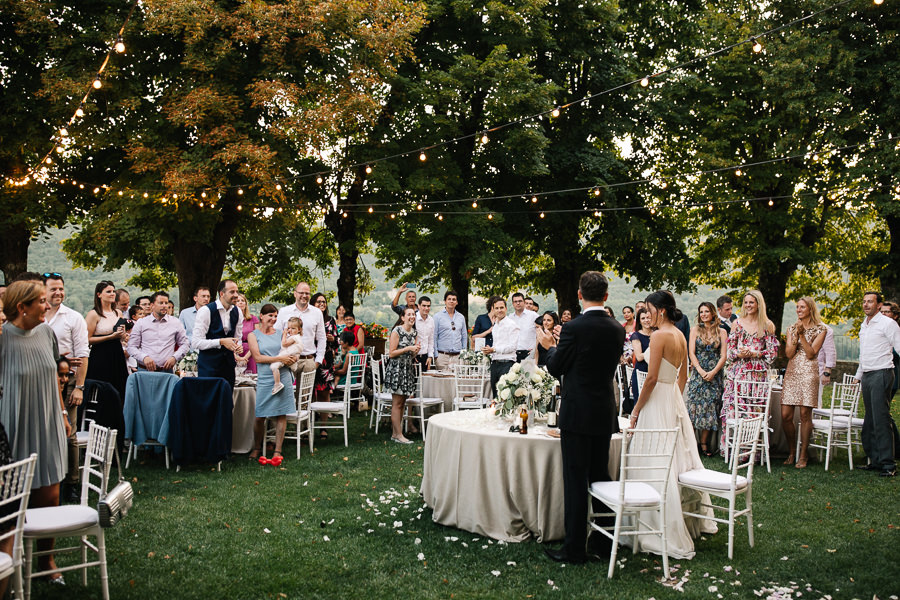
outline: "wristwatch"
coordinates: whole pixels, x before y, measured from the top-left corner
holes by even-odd
[[[75,389],[80,390],[84,390],[85,385],[77,385],[76,384]]]
[[[829,377],[831,376],[831,372],[829,371],[824,371],[823,374],[824,376]]]

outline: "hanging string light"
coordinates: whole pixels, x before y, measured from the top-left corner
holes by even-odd
[[[551,112],[551,116],[555,118],[559,117],[560,113],[560,109],[558,108],[553,108]]]
[[[365,172],[366,174],[370,174],[372,173],[372,169],[371,165],[366,165],[365,168]]]
[[[480,140],[482,144],[486,144],[489,142],[489,138],[486,132],[484,133],[483,133]]]
[[[761,43],[757,37],[751,37],[751,41],[753,42],[752,49],[753,53],[759,53],[762,51],[763,47]]]
[[[121,35],[119,35],[116,40],[114,48],[115,48],[116,52],[120,54],[124,53],[126,48]]]
[[[427,159],[427,157],[424,151],[422,151],[419,155],[419,159],[421,162],[425,162]]]

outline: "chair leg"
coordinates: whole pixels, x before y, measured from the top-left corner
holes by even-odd
[[[97,539],[98,557],[100,564],[100,571],[101,587],[103,600],[109,600],[108,577],[107,563],[105,541],[104,533],[102,529],[98,528]]]
[[[81,536],[80,544],[81,548],[81,560],[82,564],[87,563],[87,536]],[[87,567],[83,567],[81,570],[82,578],[82,585],[86,587],[87,585]]]
[[[128,450],[126,454],[126,463],[125,467],[126,471],[129,468],[133,451],[135,454],[135,460],[136,458],[136,447],[133,441],[129,443]]]
[[[346,409],[343,413],[343,423],[344,435],[345,447],[349,447],[348,440],[348,415],[349,409]]]
[[[166,467],[168,471],[170,467],[169,459],[170,460],[169,454],[169,450],[167,446],[164,446],[164,452]]]
[[[620,535],[622,518],[623,516],[621,511],[617,511],[616,515],[616,519],[614,527],[614,533],[612,543],[612,548],[608,568],[608,579],[612,578],[614,570],[617,554],[619,537]],[[638,536],[634,536],[636,541],[637,537]]]
[[[826,473],[829,469],[830,457],[833,440],[833,436],[831,431],[829,431],[826,441],[826,450],[825,469]]]
[[[745,495],[745,506],[747,509],[746,517],[747,521],[749,546],[754,547],[754,538],[753,523],[752,506],[751,491],[749,487]]]
[[[734,536],[735,518],[735,498],[732,496],[729,500],[729,509],[728,540],[728,555],[729,561],[733,559]]]
[[[23,580],[24,578],[24,592],[23,596],[26,600],[30,599],[32,577],[33,551],[33,539],[26,539],[24,542],[24,557],[25,555],[24,566],[25,570]]]
[[[664,579],[667,580],[671,577],[669,569],[668,558],[667,536],[666,533],[667,527],[665,504],[663,504],[660,511],[661,535],[661,543]]]

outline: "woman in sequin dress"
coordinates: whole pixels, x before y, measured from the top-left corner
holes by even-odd
[[[709,433],[718,429],[716,405],[722,397],[723,387],[722,371],[726,360],[727,337],[723,328],[719,326],[714,305],[709,302],[702,302],[698,308],[697,324],[691,329],[689,344],[689,361],[693,367],[687,385],[686,402],[688,413],[694,428],[700,431],[700,451],[707,456],[712,455],[708,448]]]
[[[781,416],[790,454],[784,464],[788,465],[794,463],[797,432],[794,423],[795,407],[800,407],[800,434],[801,442],[799,456],[796,461],[796,468],[806,468],[808,459],[807,450],[812,430],[812,410],[817,406],[819,381],[818,356],[826,335],[826,328],[822,322],[816,304],[811,297],[804,297],[797,301],[796,308],[798,319],[787,331],[785,353],[789,360],[784,377],[783,386]]]
[[[768,369],[776,357],[779,345],[773,322],[767,318],[765,302],[761,293],[757,290],[750,290],[743,297],[741,317],[733,323],[727,346],[726,377],[721,415],[720,442],[720,453],[724,454],[725,444],[724,436],[725,430],[725,420],[735,416],[735,381],[750,379],[754,381],[765,382],[768,378]]]

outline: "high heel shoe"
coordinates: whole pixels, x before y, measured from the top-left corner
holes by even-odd
[[[279,467],[282,463],[283,461],[283,457],[279,452],[277,455],[272,457],[267,463],[275,467]]]

